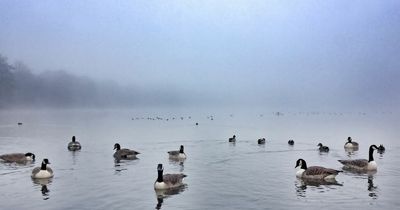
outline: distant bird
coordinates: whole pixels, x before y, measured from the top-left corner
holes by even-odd
[[[257,140],[258,144],[265,144],[265,138],[260,138],[259,140],[258,138],[258,142]]]
[[[16,123],[19,125],[20,125],[24,124],[21,122]]]
[[[228,141],[231,142],[236,142],[236,136],[234,134],[233,137],[229,138]]]
[[[50,178],[54,176],[54,174],[51,168],[46,165],[51,163],[47,160],[49,159],[43,159],[41,166],[42,167],[37,167],[32,170],[32,174],[31,177],[37,179],[39,179]]]
[[[134,150],[132,150],[124,148],[121,149],[121,147],[119,143],[116,143],[114,146],[114,150],[116,150],[116,151],[113,156],[117,159],[135,159],[137,154],[141,154],[140,153]]]
[[[171,159],[186,159],[186,154],[184,152],[184,147],[185,146],[181,145],[179,150],[173,151],[168,151],[169,157]]]
[[[380,153],[384,153],[385,152],[385,148],[382,143],[381,145],[380,143],[380,147],[379,145],[377,152]]]
[[[329,147],[327,146],[322,145],[322,143],[320,143],[316,146],[319,146],[319,151],[322,152],[329,152]]]
[[[186,177],[186,175],[181,173],[179,174],[164,174],[163,176],[163,171],[164,169],[162,164],[158,164],[157,171],[158,171],[158,175],[157,179],[154,184],[154,189],[157,190],[164,190],[176,188],[184,185],[182,182],[184,177]]]
[[[345,169],[350,169],[364,171],[373,171],[377,170],[377,164],[374,160],[373,156],[373,152],[374,150],[378,150],[378,147],[375,145],[371,145],[369,148],[369,158],[368,160],[364,159],[345,160],[338,160],[339,162],[343,164]]]
[[[346,148],[358,148],[359,146],[360,145],[356,142],[352,141],[352,139],[353,138],[349,137],[348,136],[347,141],[344,146]]]
[[[34,161],[35,160],[35,156],[33,153],[27,152],[29,153],[15,153],[0,155],[0,159],[4,161],[5,162],[10,163],[14,163],[23,164]]]
[[[68,145],[68,150],[72,151],[76,151],[81,149],[81,145],[80,143],[76,141],[75,136],[72,136],[72,140]]]
[[[196,124],[194,125],[198,126],[200,124],[196,122]]]
[[[288,143],[290,145],[294,145],[294,140],[289,140]]]
[[[341,171],[333,169],[321,167],[322,166],[315,166],[307,167],[306,161],[302,159],[298,159],[295,166],[298,170],[296,173],[296,177],[301,178],[307,179],[324,180],[328,180],[335,179],[335,178]]]

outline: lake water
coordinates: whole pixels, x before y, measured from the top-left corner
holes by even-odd
[[[212,209],[375,209],[396,209],[400,203],[400,167],[400,136],[398,114],[389,112],[363,113],[310,113],[290,112],[280,115],[270,112],[228,112],[224,111],[202,112],[175,110],[109,110],[23,111],[0,111],[0,154],[16,152],[32,152],[36,154],[37,162],[23,166],[0,163],[0,209]],[[318,165],[336,169],[342,169],[338,159],[357,158],[368,158],[368,147],[372,144],[384,144],[387,151],[383,154],[373,153],[379,168],[376,174],[341,173],[336,177],[337,183],[305,183],[295,177],[295,163],[298,158],[304,158],[309,166]],[[157,163],[164,163],[164,173],[186,173],[185,187],[176,192],[161,196],[156,194],[152,186],[157,176]],[[30,179],[31,170],[40,164],[43,158],[49,159],[56,176],[47,182],[37,182]],[[118,142],[122,147],[134,149],[141,153],[138,160],[115,162],[113,158],[113,145]],[[168,159],[167,151],[178,149],[181,144],[185,146],[188,159],[181,164]],[[343,145],[349,135],[360,144],[360,150],[350,154],[344,151]],[[67,144],[73,135],[82,143],[82,150],[78,152],[67,151]],[[332,149],[326,154],[320,154],[316,145],[320,142],[327,145]],[[237,138],[237,144],[228,143],[228,138],[235,134]],[[266,137],[266,145],[259,146],[256,139]],[[290,147],[287,143],[288,139],[294,139],[295,145]],[[151,119],[158,116],[164,120]]]

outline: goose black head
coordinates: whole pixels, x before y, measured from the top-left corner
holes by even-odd
[[[179,151],[180,153],[184,153],[184,146],[182,145],[180,145],[180,150]]]
[[[306,160],[300,159],[299,158],[296,162],[296,164],[295,168],[296,168],[300,166],[301,169],[307,169],[307,165],[305,161]]]
[[[44,160],[43,158],[42,164],[50,164],[49,160],[46,158]]]
[[[379,145],[378,150],[385,150],[385,148],[382,143],[381,145],[380,143],[380,147]]]
[[[348,143],[351,143],[352,142],[352,138],[350,137],[347,138]]]
[[[163,171],[163,165],[162,164],[158,164],[157,169],[159,171]]]
[[[29,157],[33,160],[35,160],[35,155],[32,153],[29,152],[24,155],[27,157]]]
[[[72,142],[75,142],[76,140],[75,136],[72,136]]]
[[[316,146],[322,147],[323,146],[322,143],[318,143],[318,145]]]
[[[115,150],[120,150],[121,148],[119,143],[116,143],[114,146],[114,150],[117,149]]]

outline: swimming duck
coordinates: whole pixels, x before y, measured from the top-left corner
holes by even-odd
[[[180,147],[180,150],[172,151],[168,151],[169,157],[169,158],[174,159],[186,159],[186,154],[184,152],[184,147],[182,144]]]
[[[294,145],[294,140],[289,140],[288,143],[290,145]]]
[[[236,136],[234,134],[233,137],[229,138],[229,142],[236,142]]]
[[[182,174],[164,174],[163,176],[163,165],[159,163],[157,167],[158,175],[157,179],[154,184],[154,189],[157,190],[164,190],[176,188],[181,186],[185,184],[182,183],[184,177],[186,177],[186,175],[181,173]]]
[[[365,170],[369,171],[373,171],[377,170],[377,164],[374,160],[373,155],[373,151],[378,149],[379,148],[375,145],[371,145],[369,148],[369,158],[368,160],[364,159],[345,160],[338,160],[339,162],[343,164],[345,169],[351,169],[365,171]]]
[[[35,156],[33,153],[27,152],[29,153],[15,153],[0,155],[0,159],[4,161],[4,162],[11,163],[17,163],[22,164],[33,161],[35,160]]]
[[[31,177],[37,179],[39,179],[50,178],[54,176],[54,174],[51,168],[46,165],[51,163],[47,160],[49,159],[43,159],[41,166],[42,167],[37,167],[32,170],[32,174]]]
[[[136,151],[124,148],[121,149],[121,147],[119,143],[116,143],[114,146],[114,148],[116,151],[113,156],[118,159],[132,159],[136,158],[136,155],[141,153]]]
[[[348,137],[347,141],[344,146],[346,148],[358,148],[359,146],[360,145],[356,142],[352,141],[352,138],[350,137]]]
[[[320,143],[316,146],[319,146],[319,151],[322,152],[329,152],[329,147],[327,146],[323,146],[322,143]]]
[[[300,178],[309,179],[327,180],[331,179],[335,179],[335,178],[341,171],[333,169],[321,167],[322,166],[315,166],[307,167],[306,161],[302,159],[298,159],[295,166],[298,170],[296,173],[296,177]]]
[[[319,151],[322,152],[329,152],[329,147],[327,146],[322,145],[322,143],[318,143],[317,147],[318,145],[319,147]]]
[[[258,142],[257,140],[258,144],[265,144],[265,138],[260,138],[259,140],[258,138]]]
[[[81,149],[81,145],[80,143],[76,141],[75,136],[72,136],[72,140],[68,145],[68,150],[72,151],[76,151]]]

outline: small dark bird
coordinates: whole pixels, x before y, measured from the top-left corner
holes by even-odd
[[[236,142],[236,136],[234,134],[233,137],[229,138],[229,142]]]
[[[259,139],[258,140],[258,144],[265,144],[265,138],[261,138]]]
[[[323,146],[322,143],[320,143],[316,146],[319,146],[319,151],[322,152],[329,152],[329,147],[327,146]]]
[[[294,145],[294,140],[289,140],[288,143],[290,145]]]

